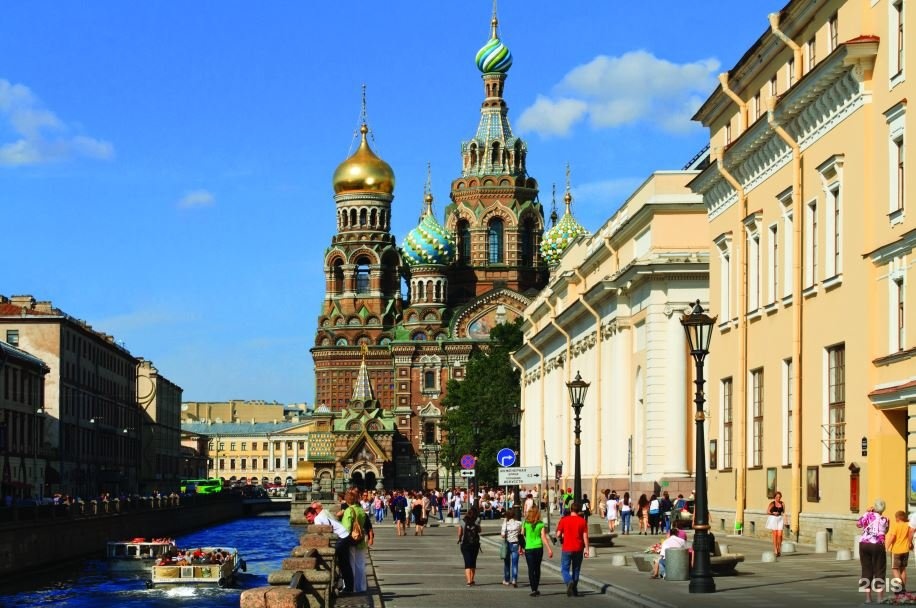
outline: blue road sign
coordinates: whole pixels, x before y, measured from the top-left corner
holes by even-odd
[[[460,460],[460,464],[463,469],[474,469],[476,462],[476,457],[469,454],[467,454],[462,456]]]
[[[514,450],[507,448],[503,448],[498,451],[496,458],[498,463],[500,467],[511,467],[515,463],[516,457]]]

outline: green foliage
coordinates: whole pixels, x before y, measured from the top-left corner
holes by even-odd
[[[442,403],[446,409],[445,426],[449,439],[444,451],[447,458],[459,459],[462,454],[473,454],[478,457],[477,476],[478,483],[495,485],[497,481],[496,453],[503,447],[519,448],[519,428],[513,424],[513,411],[520,405],[520,372],[511,362],[509,354],[522,346],[521,318],[514,322],[497,325],[490,333],[491,343],[485,348],[474,352],[469,359],[463,381],[449,380],[447,394]]]

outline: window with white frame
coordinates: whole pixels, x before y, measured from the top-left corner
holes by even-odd
[[[725,138],[725,145],[731,144],[732,140],[732,126],[730,122],[725,125],[725,130],[724,134]]]
[[[890,353],[906,350],[906,339],[905,330],[906,326],[905,303],[905,290],[906,286],[904,273],[905,263],[904,258],[896,258],[890,263],[888,302],[888,344]]]
[[[763,443],[764,436],[763,417],[763,369],[759,368],[751,371],[750,416],[752,421],[751,432],[751,467],[762,467]]]
[[[731,264],[731,233],[725,233],[714,240],[716,246],[719,252],[720,262],[719,292],[720,297],[719,310],[719,316],[724,323],[732,318],[730,309],[731,293],[731,284],[730,280],[732,271]]]
[[[817,201],[816,199],[809,202],[806,207],[805,230],[805,286],[808,287],[812,286],[816,283],[818,274],[817,270],[818,242],[818,228]]]
[[[761,111],[761,95],[759,91],[753,96],[752,102],[752,106],[753,120],[756,121],[760,117]]]
[[[831,52],[837,48],[839,35],[838,28],[838,14],[834,13],[830,18],[828,22],[828,30],[829,35],[828,42],[829,47],[827,51]]]
[[[835,463],[842,463],[845,459],[845,345],[841,344],[827,349],[827,360],[828,366],[827,383],[828,395],[827,454],[828,462]]]
[[[795,59],[794,55],[788,59],[787,66],[787,88],[791,88],[795,81],[796,73],[796,68]]]
[[[780,274],[779,260],[778,225],[774,223],[768,227],[768,259],[769,263],[768,278],[768,294],[767,303],[775,303],[779,296],[779,272]]]
[[[805,46],[805,50],[807,70],[809,72],[815,68],[816,62],[816,37],[812,37]]]
[[[889,159],[889,207],[888,212],[892,222],[902,221],[905,208],[905,188],[906,184],[904,132],[905,102],[900,102],[885,113],[885,117],[888,125],[889,143],[888,149]]]
[[[783,435],[784,439],[784,448],[783,465],[791,464],[792,460],[793,440],[793,363],[792,358],[783,359],[782,379],[783,379],[783,408],[784,431]]]
[[[730,469],[732,467],[733,425],[733,385],[732,378],[723,379],[721,384],[722,392],[722,419],[723,423],[722,436],[722,451],[721,458],[722,468]]]
[[[777,77],[774,75],[769,82],[769,96],[774,99],[778,96],[777,83]]]
[[[782,209],[784,242],[783,251],[783,290],[782,297],[792,296],[793,284],[794,238],[794,230],[792,200],[792,189],[790,188],[782,193],[778,196]]]
[[[843,168],[843,155],[835,155],[818,167],[824,190],[826,201],[825,218],[826,222],[825,231],[826,236],[825,243],[825,269],[824,276],[828,278],[841,275],[843,270],[842,261],[842,230],[843,226],[842,215],[842,202],[841,191]]]
[[[904,18],[904,0],[896,0],[889,3],[889,31],[891,34],[891,44],[888,45],[889,55],[889,73],[892,80],[892,84],[903,76],[904,68],[905,49]]]
[[[747,235],[748,252],[747,287],[747,312],[752,312],[760,308],[761,300],[761,259],[760,234],[759,230],[760,216],[755,214],[745,220],[745,227]]]

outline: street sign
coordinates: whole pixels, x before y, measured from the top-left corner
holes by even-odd
[[[476,462],[476,457],[469,454],[467,454],[462,456],[460,460],[460,464],[463,469],[474,469]]]
[[[466,478],[471,477],[475,477],[476,473],[475,470],[471,469],[460,470],[460,476]]]
[[[532,467],[516,467],[510,468],[506,467],[498,469],[498,482],[500,486],[513,485],[527,485],[540,484],[542,481],[542,472],[540,467],[534,466]]]
[[[501,467],[511,467],[515,462],[516,458],[515,451],[509,448],[503,448],[498,451],[496,458],[498,465]]]

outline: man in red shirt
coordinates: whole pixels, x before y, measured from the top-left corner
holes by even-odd
[[[567,596],[578,596],[577,586],[583,557],[587,557],[589,543],[586,520],[580,515],[581,505],[577,500],[570,504],[570,513],[560,519],[556,531],[556,535],[562,542],[561,565],[561,570],[564,582],[567,586]]]

